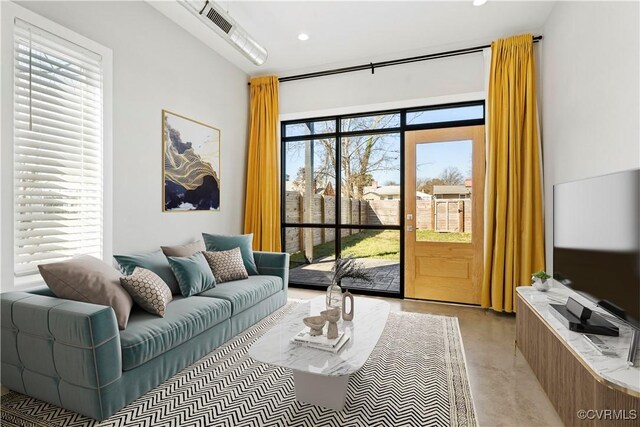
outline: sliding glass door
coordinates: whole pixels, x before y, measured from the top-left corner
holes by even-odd
[[[282,249],[291,254],[290,285],[323,289],[330,284],[330,271],[336,257],[352,256],[358,259],[374,278],[373,284],[344,280],[342,286],[361,293],[403,297],[404,233],[404,136],[406,130],[455,125],[480,108],[480,118],[473,116],[472,121],[483,120],[483,103],[471,103],[448,108],[454,113],[439,112],[446,106],[416,110],[404,110],[283,122],[281,130],[282,140]]]

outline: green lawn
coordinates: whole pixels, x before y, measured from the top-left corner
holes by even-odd
[[[342,256],[353,256],[357,258],[371,258],[380,259],[399,260],[400,241],[399,240],[399,232],[391,230],[364,230],[359,233],[352,235],[342,237]],[[334,241],[315,246],[313,254],[314,259],[329,257],[335,256]],[[291,264],[304,264],[305,260],[302,252],[297,252],[291,255]]]
[[[417,230],[417,239],[420,241],[438,242],[461,243],[471,243],[471,239],[472,237],[471,233],[447,232],[438,232],[431,230]]]
[[[400,242],[400,232],[393,230],[364,230],[359,233],[352,235],[342,237],[342,252],[343,256],[352,256],[358,258],[368,258],[394,260],[399,260]],[[417,230],[417,236],[420,241],[443,242],[471,243],[471,233],[442,233],[429,230]],[[315,246],[313,255],[314,259],[320,259],[335,256],[334,241]],[[291,255],[291,263],[295,265],[305,264],[303,252],[297,252]]]

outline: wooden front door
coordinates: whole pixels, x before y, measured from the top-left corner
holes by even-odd
[[[405,297],[414,298],[474,304],[479,304],[483,267],[483,206],[485,163],[484,126],[470,126],[438,129],[410,131],[405,133],[405,151],[406,155],[405,180]]]

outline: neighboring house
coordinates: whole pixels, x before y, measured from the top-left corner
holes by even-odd
[[[365,187],[364,192],[363,198],[366,200],[400,200],[400,185],[385,185],[387,186],[371,187]],[[416,198],[419,200],[431,200],[432,196],[423,192],[416,191]]]
[[[433,185],[433,197],[436,199],[456,199],[471,198],[471,187],[463,185]]]

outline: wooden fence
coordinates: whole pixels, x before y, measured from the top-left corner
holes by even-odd
[[[285,216],[286,222],[291,223],[335,224],[336,196],[328,196],[314,195],[310,203],[301,193],[287,190]],[[290,254],[304,250],[305,239],[312,239],[315,246],[335,240],[335,230],[326,228],[291,228],[286,229],[285,237],[286,249]],[[366,201],[346,198],[341,198],[341,218],[343,223],[358,224],[367,224],[368,205]],[[345,229],[341,231],[343,237],[359,233],[361,229]],[[309,204],[305,210],[305,203]]]
[[[471,232],[471,225],[472,221],[471,216],[471,199],[441,199],[437,200],[416,200],[416,220],[415,224],[417,229],[429,230],[433,230],[441,232]],[[400,200],[375,200],[368,202],[368,213],[367,218],[368,224],[389,225],[398,225],[400,222]]]
[[[416,205],[416,228],[444,232],[471,232],[471,199],[440,199],[438,200],[417,200]],[[400,221],[400,200],[375,200],[371,201],[341,198],[341,216],[343,224],[399,225]],[[287,223],[336,224],[335,211],[336,200],[335,196],[314,195],[311,201],[307,200],[301,193],[293,191],[286,191],[285,219]],[[327,228],[302,228],[288,227],[285,233],[286,252],[293,253],[305,250],[305,244],[306,240],[312,240],[312,247],[335,240],[335,230]],[[343,237],[359,233],[361,229],[345,229],[341,231]]]

